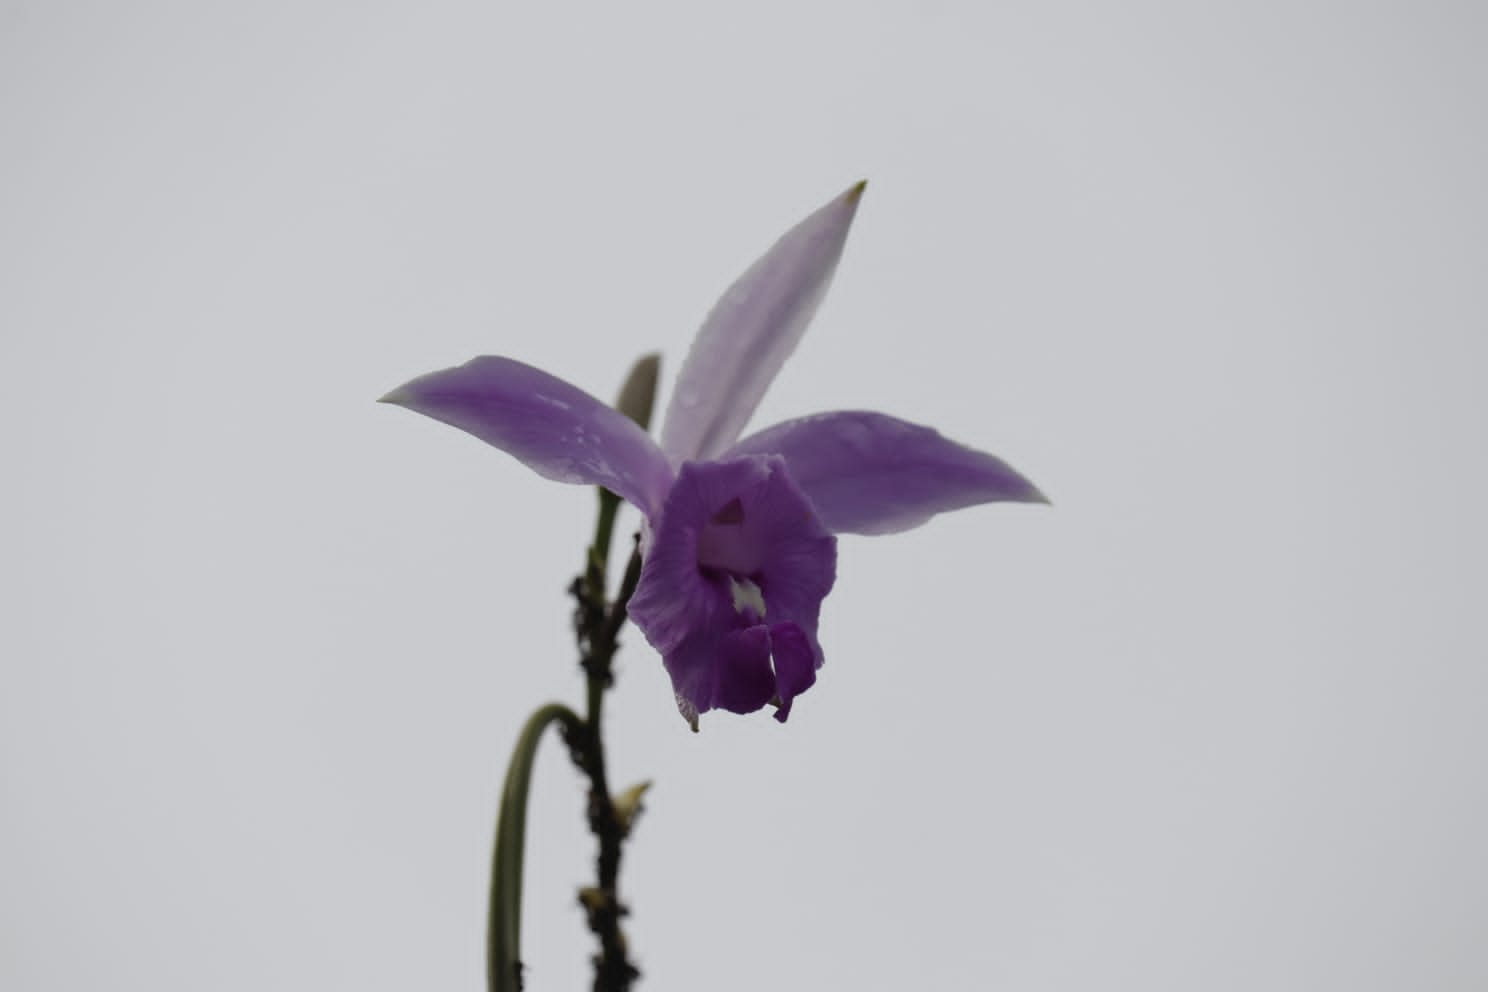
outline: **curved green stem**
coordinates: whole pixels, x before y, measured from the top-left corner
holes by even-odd
[[[566,737],[582,732],[582,723],[576,714],[564,704],[550,703],[537,710],[522,728],[510,761],[504,785],[494,845],[487,936],[487,956],[488,988],[491,992],[516,992],[522,988],[520,953],[520,922],[527,804],[533,763],[542,734],[551,723],[559,723]]]

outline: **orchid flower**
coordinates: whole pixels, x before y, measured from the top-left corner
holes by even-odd
[[[602,486],[637,507],[645,519],[644,563],[627,614],[663,658],[681,712],[695,731],[699,714],[715,709],[748,714],[773,703],[777,720],[786,721],[795,699],[813,685],[824,656],[818,637],[819,608],[835,582],[837,533],[882,535],[914,528],[939,513],[993,501],[1044,502],[1039,490],[1000,459],[950,441],[935,431],[876,412],[830,412],[788,421],[738,439],[769,385],[804,333],[834,275],[865,184],[861,182],[790,229],[728,289],[704,321],[684,364],[663,421],[659,445],[633,420],[569,383],[510,358],[488,356],[414,379],[382,398],[463,430],[513,456],[540,475],[557,481]]]

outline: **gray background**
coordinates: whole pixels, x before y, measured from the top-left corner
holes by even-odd
[[[754,423],[838,407],[879,407],[1003,455],[1049,491],[1057,507],[972,509],[898,537],[842,541],[839,583],[823,613],[828,665],[789,723],[715,716],[688,734],[655,654],[630,633],[611,722],[616,777],[658,782],[623,873],[646,989],[873,988],[1364,990],[1488,988],[1488,680],[1483,378],[1488,218],[1484,8],[1471,3],[991,4],[25,3],[0,1],[0,331],[4,619],[0,651],[0,986],[17,990],[479,989],[482,922],[494,797],[516,727],[543,700],[580,698],[563,591],[591,526],[593,493],[546,483],[476,441],[372,400],[410,376],[490,352],[522,358],[607,397],[636,353],[661,348],[672,374],[714,296],[784,228],[862,176],[871,182],[831,298]],[[532,989],[583,988],[590,945],[571,892],[590,875],[580,779],[548,748],[536,782],[526,923]]]

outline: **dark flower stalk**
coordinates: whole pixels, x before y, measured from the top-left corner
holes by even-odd
[[[585,574],[575,580],[570,590],[576,601],[575,630],[586,680],[587,710],[585,720],[569,741],[574,763],[590,780],[586,819],[597,844],[596,885],[579,890],[579,900],[600,946],[595,958],[594,992],[617,992],[628,989],[639,973],[629,959],[626,941],[619,922],[628,911],[619,898],[618,879],[623,843],[633,822],[633,815],[623,815],[609,787],[602,721],[604,694],[613,684],[613,659],[618,647],[618,633],[625,620],[627,604],[639,578],[641,562],[638,550],[633,550],[614,602],[605,602],[606,570],[603,564],[608,558],[608,518],[612,522],[616,500],[611,493],[601,492],[601,523]]]

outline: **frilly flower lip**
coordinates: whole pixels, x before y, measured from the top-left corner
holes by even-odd
[[[730,287],[708,315],[684,363],[662,425],[660,445],[631,420],[573,385],[512,359],[489,356],[414,379],[382,398],[480,437],[550,480],[607,487],[645,514],[652,536],[628,615],[662,656],[683,715],[696,730],[698,715],[716,708],[746,714],[772,703],[783,722],[797,697],[813,684],[824,657],[817,636],[819,610],[835,579],[837,533],[888,534],[917,526],[939,513],[989,502],[1046,502],[1039,490],[1000,459],[948,440],[934,430],[875,412],[841,411],[794,419],[737,440],[771,381],[799,341],[832,279],[864,187],[861,182],[793,227]]]
[[[638,585],[628,607],[630,617],[664,658],[682,714],[695,726],[698,714],[714,707],[745,714],[774,701],[778,720],[785,721],[795,697],[811,686],[823,657],[816,633],[820,605],[835,580],[836,543],[790,475],[783,459],[775,455],[749,455],[720,461],[683,463],[659,517]]]

